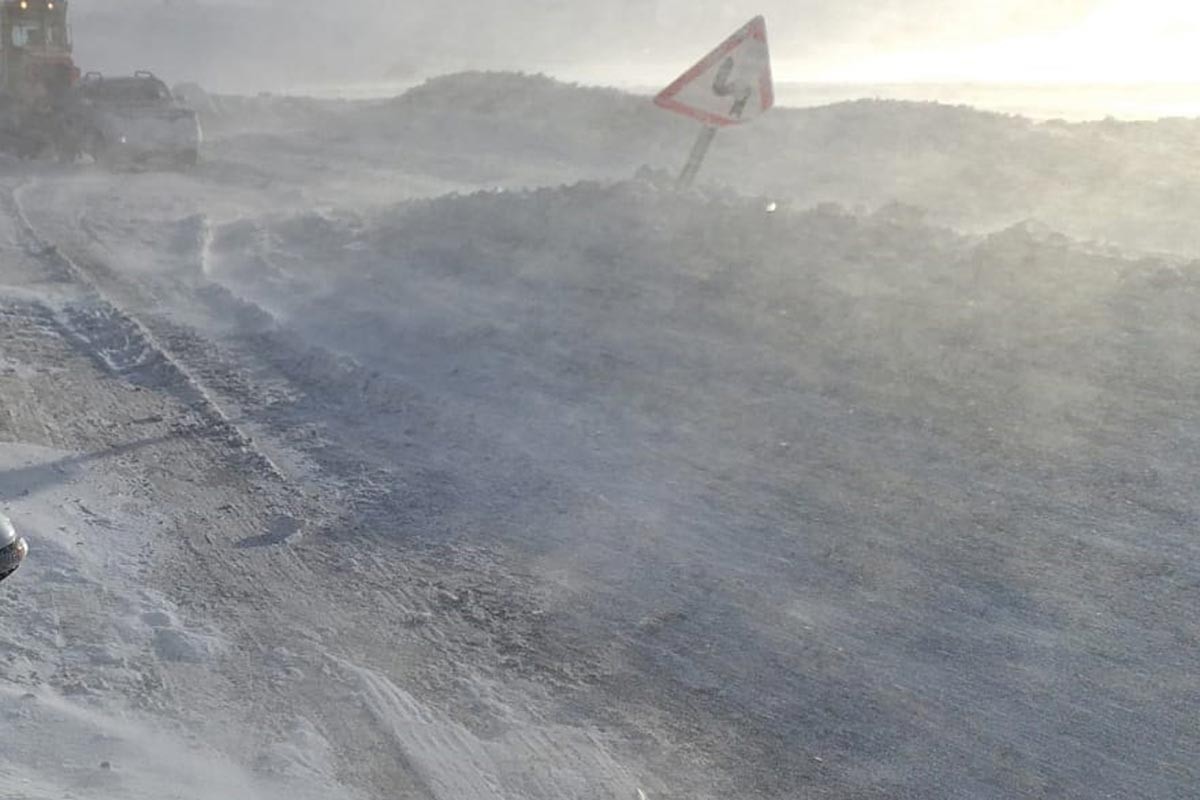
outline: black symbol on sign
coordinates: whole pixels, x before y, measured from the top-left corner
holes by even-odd
[[[717,96],[722,97],[734,96],[735,100],[729,115],[735,118],[740,118],[748,101],[753,95],[753,89],[743,84],[730,80],[735,64],[733,56],[726,58],[718,69],[713,84],[713,91]]]

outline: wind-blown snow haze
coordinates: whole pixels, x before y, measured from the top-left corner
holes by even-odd
[[[0,582],[0,797],[507,800],[1194,798],[1197,773],[1200,633],[1197,473],[1200,448],[1200,130],[1183,55],[1199,19],[1182,6],[1109,0],[1046,2],[523,2],[359,3],[77,1],[70,9],[76,67],[95,74],[56,93],[22,94],[38,71],[5,73],[0,118],[0,510],[30,544],[24,564]],[[703,63],[687,101],[715,103],[716,134],[651,98],[736,30],[733,48]],[[764,15],[776,85],[735,47],[763,48],[756,15]]]
[[[1200,78],[1183,55],[1187,42],[1179,36],[1200,23],[1195,14],[1166,2],[1132,3],[1127,0],[1078,0],[979,2],[861,0],[833,5],[824,2],[628,0],[600,3],[563,3],[527,0],[384,3],[273,2],[269,0],[121,0],[103,3],[77,0],[75,30],[79,52],[97,69],[126,71],[150,67],[175,77],[230,91],[295,89],[304,86],[408,81],[459,69],[520,69],[642,86],[671,79],[676,70],[755,14],[769,19],[781,78],[790,81],[852,81],[878,84],[906,80],[951,82],[965,80],[1171,81]],[[1111,72],[1117,52],[1128,65],[1124,76]]]

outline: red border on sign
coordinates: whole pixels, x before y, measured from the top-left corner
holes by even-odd
[[[706,124],[718,127],[730,126],[738,123],[728,118],[686,105],[672,97],[663,97],[655,97],[655,104],[665,109],[690,117]]]
[[[733,34],[655,97],[653,102],[662,108],[684,115],[713,126],[728,126],[738,124],[742,121],[689,106],[674,98],[678,93],[743,43],[746,39],[753,38],[767,45],[765,18],[759,15]],[[769,58],[759,79],[759,91],[764,112],[774,105],[773,83]]]

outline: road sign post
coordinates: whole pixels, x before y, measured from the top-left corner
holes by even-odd
[[[758,16],[742,27],[655,97],[655,105],[698,121],[704,124],[677,182],[680,188],[686,188],[692,184],[719,128],[748,122],[771,108],[775,103],[764,17]]]
[[[683,189],[689,187],[692,183],[701,166],[711,144],[717,132],[717,127],[704,126],[698,135],[688,159],[677,181],[677,187]]]

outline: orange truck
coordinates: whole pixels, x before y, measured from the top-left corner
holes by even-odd
[[[49,157],[69,162],[86,155],[103,164],[128,166],[151,165],[190,166],[197,161],[201,136],[196,113],[174,97],[162,81],[147,71],[109,79],[93,72],[82,76],[73,59],[67,0],[0,0],[0,149],[24,158]]]

